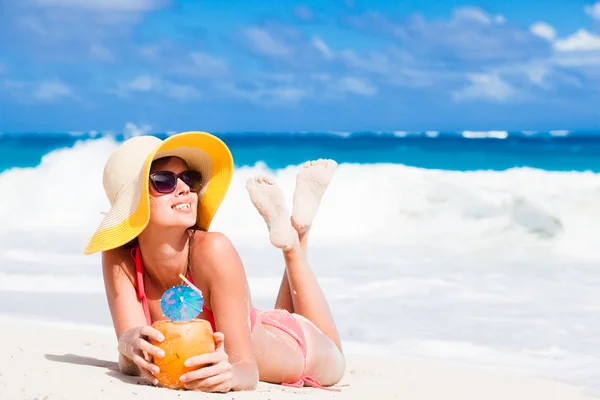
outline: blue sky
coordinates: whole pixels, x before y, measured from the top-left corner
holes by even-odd
[[[155,132],[190,130],[222,131],[309,131],[510,129],[600,129],[600,2],[572,0],[530,0],[526,2],[424,0],[386,1],[382,0],[288,1],[274,1],[80,0],[24,0],[0,3],[0,132],[120,130],[130,122]]]

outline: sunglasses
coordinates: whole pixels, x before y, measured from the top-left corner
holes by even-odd
[[[189,187],[191,192],[200,192],[202,185],[202,176],[199,171],[191,170],[187,170],[180,173],[176,173],[169,171],[161,171],[150,174],[150,181],[157,192],[165,194],[173,192],[176,188],[178,179],[180,179]]]

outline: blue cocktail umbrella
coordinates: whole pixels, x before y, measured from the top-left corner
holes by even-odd
[[[161,309],[164,315],[173,321],[187,321],[196,318],[202,310],[203,304],[203,298],[200,291],[184,285],[180,285],[167,289],[161,299]]]

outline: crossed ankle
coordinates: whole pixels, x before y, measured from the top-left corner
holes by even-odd
[[[304,256],[304,251],[299,241],[297,242],[296,242],[291,246],[282,250],[284,254],[284,256],[289,257]]]

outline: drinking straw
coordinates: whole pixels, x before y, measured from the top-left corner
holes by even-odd
[[[179,274],[179,277],[189,286],[197,292],[202,296],[202,291],[187,279],[181,274]]]

